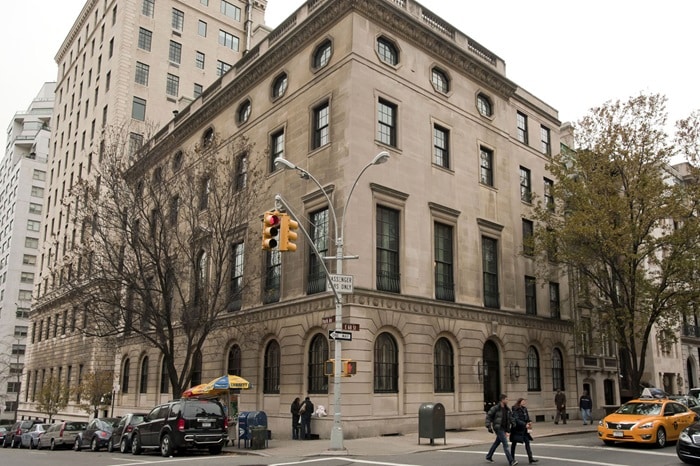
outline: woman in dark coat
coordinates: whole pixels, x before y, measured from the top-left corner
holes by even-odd
[[[290,411],[292,415],[292,429],[293,439],[299,439],[300,435],[299,436],[300,430],[300,411],[299,413],[301,407],[300,398],[296,397],[291,405]]]
[[[511,455],[514,460],[517,443],[524,443],[527,454],[530,464],[539,462],[533,456],[530,444],[531,436],[529,432],[531,428],[531,421],[526,406],[527,401],[523,398],[519,398],[512,408],[512,415],[514,423],[511,429],[510,442],[511,440]]]

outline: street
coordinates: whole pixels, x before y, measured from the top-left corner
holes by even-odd
[[[219,456],[211,456],[207,454],[191,454],[169,458],[163,458],[155,454],[146,454],[137,456],[115,453],[83,451],[79,453],[69,450],[63,451],[0,449],[0,466],[112,466],[200,464],[210,466],[336,466],[363,465],[386,466],[467,466],[487,464],[484,459],[489,446],[483,444],[470,447],[454,448],[396,455],[377,455],[357,457],[341,456],[280,457],[270,456],[249,455],[224,454]],[[662,449],[633,445],[605,446],[590,433],[540,438],[532,444],[533,452],[540,465],[573,466],[589,465],[596,466],[679,466],[684,465],[676,456],[674,443]],[[523,445],[517,446],[516,458],[522,466],[528,462]],[[501,448],[494,457],[495,465],[507,465]]]

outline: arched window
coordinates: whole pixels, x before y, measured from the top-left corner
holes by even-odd
[[[202,145],[205,149],[211,146],[214,140],[214,131],[211,127],[206,130],[205,131],[202,138]]]
[[[382,333],[376,338],[374,349],[374,393],[398,393],[398,348],[395,339],[388,333]]]
[[[230,375],[241,375],[241,348],[237,345],[233,345],[229,351],[228,356],[228,362],[227,364],[228,368],[227,373]]]
[[[202,355],[200,350],[197,350],[194,355],[192,361],[192,367],[191,386],[195,386],[202,383]]]
[[[328,377],[324,375],[324,370],[325,362],[328,358],[329,352],[327,340],[323,334],[318,334],[313,337],[309,348],[308,369],[308,393],[328,393]]]
[[[247,122],[251,114],[252,110],[252,105],[250,100],[247,99],[239,105],[237,113],[237,121],[239,124],[243,124]]]
[[[272,88],[272,94],[273,100],[283,96],[285,94],[288,84],[288,76],[286,73],[282,73],[274,80]]]
[[[399,63],[399,54],[398,49],[394,43],[390,40],[385,37],[379,37],[377,40],[377,52],[381,60],[385,63],[394,66]]]
[[[123,364],[122,373],[122,377],[121,392],[124,393],[128,393],[129,389],[129,382],[130,364],[130,360],[126,359]]]
[[[482,116],[491,117],[493,114],[493,108],[492,103],[489,97],[481,93],[477,95],[477,108],[479,112]]]
[[[565,390],[564,379],[564,374],[563,359],[561,351],[557,348],[554,348],[552,355],[552,376],[553,390]]]
[[[168,373],[167,363],[164,357],[161,365],[160,382],[160,393],[169,393],[170,389],[169,372]]]
[[[263,393],[268,394],[274,394],[279,393],[280,356],[280,349],[279,344],[275,341],[271,341],[267,346],[265,350],[264,361],[264,380]]]
[[[329,62],[332,52],[332,45],[330,40],[326,40],[317,47],[314,53],[313,58],[313,69],[319,69],[326,66]]]
[[[174,154],[172,162],[172,168],[174,172],[176,172],[180,170],[182,166],[183,162],[183,153],[180,149]]]
[[[442,70],[438,68],[434,67],[431,71],[431,82],[435,90],[442,93],[448,93],[450,89],[449,84],[450,84],[449,79],[447,73]]]
[[[540,367],[539,362],[539,355],[536,349],[531,346],[528,351],[527,362],[527,375],[528,391],[541,391]]]
[[[139,393],[143,394],[147,393],[148,387],[148,371],[149,359],[147,356],[142,359],[140,374],[139,389]]]
[[[450,393],[454,392],[454,354],[452,346],[448,339],[443,337],[437,340],[434,350],[434,391],[437,393]]]

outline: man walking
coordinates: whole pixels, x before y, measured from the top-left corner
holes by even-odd
[[[593,423],[591,411],[592,411],[592,400],[589,395],[587,390],[584,390],[582,396],[580,397],[579,408],[580,406],[581,416],[583,421],[583,425],[587,425],[587,419],[589,424]]]
[[[485,425],[489,432],[497,434],[494,442],[491,446],[485,458],[487,462],[493,463],[493,454],[500,444],[502,444],[509,466],[514,466],[519,463],[513,458],[509,449],[508,442],[508,437],[512,420],[512,415],[507,403],[509,398],[504,394],[500,394],[500,403],[490,408],[486,416]]]
[[[555,424],[558,424],[560,419],[562,419],[564,425],[567,423],[566,412],[566,398],[565,394],[560,390],[562,389],[558,389],[554,399],[556,408]]]

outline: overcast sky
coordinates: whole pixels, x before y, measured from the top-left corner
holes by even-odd
[[[585,2],[571,2],[556,0],[421,0],[421,4],[505,60],[507,77],[558,110],[560,121],[577,121],[590,109],[612,99],[625,99],[642,91],[665,94],[669,99],[668,107],[671,121],[682,118],[700,107],[700,62],[697,55],[700,44],[700,0],[589,0]],[[6,130],[16,112],[25,110],[44,82],[56,80],[57,72],[54,56],[86,0],[20,0],[2,2],[0,9],[0,108],[1,141],[5,147]],[[302,4],[304,0],[267,0],[266,23],[274,27]]]

